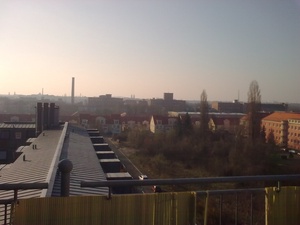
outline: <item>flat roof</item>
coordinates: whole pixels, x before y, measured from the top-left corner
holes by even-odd
[[[96,154],[116,154],[112,151],[96,151]]]
[[[109,178],[113,179],[111,178],[131,178],[132,180],[132,176],[127,172],[118,172],[116,173],[106,173],[106,176],[109,180]]]
[[[103,139],[103,136],[90,136],[91,139]]]

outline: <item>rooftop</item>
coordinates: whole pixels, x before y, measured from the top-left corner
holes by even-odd
[[[106,180],[106,176],[101,167],[89,136],[86,130],[66,123],[58,129],[52,130],[47,130],[43,132],[36,138],[32,139],[29,146],[23,146],[20,151],[21,155],[11,164],[1,166],[0,174],[1,178],[0,184],[38,183],[48,183],[48,189],[38,190],[19,190],[18,195],[18,199],[55,196],[60,196],[60,174],[58,168],[59,161],[63,159],[69,159],[73,164],[73,169],[70,176],[70,196],[79,195],[103,195],[108,193],[108,188],[104,187],[94,188],[80,188],[80,181]],[[0,199],[6,199],[13,198],[14,194],[12,191],[0,191]],[[2,204],[0,207],[4,207]]]
[[[275,121],[280,122],[284,120],[293,119],[300,119],[300,113],[296,113],[282,112],[275,112],[271,114],[270,115],[265,117],[265,118],[262,119],[264,120]]]

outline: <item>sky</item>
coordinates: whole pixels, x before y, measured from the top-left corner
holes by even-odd
[[[300,103],[300,0],[191,0],[187,1],[169,0],[108,0],[104,1],[55,0],[51,1],[19,0],[1,0],[0,5],[0,94],[21,94],[28,95],[41,93],[62,96],[71,96],[71,79],[75,76],[75,95],[92,97],[111,93],[113,97],[163,98],[163,93],[168,92],[174,93],[174,99],[187,100],[200,100],[201,92],[205,90],[209,101],[231,101],[235,99],[246,101],[250,83],[254,80],[258,81],[262,102],[277,102]]]

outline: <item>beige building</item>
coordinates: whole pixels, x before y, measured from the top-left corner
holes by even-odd
[[[293,149],[300,150],[300,113],[275,112],[266,117],[262,119],[262,121],[261,125],[262,129],[265,129],[266,137],[267,140],[271,137],[273,136],[275,143],[284,147],[292,148]]]

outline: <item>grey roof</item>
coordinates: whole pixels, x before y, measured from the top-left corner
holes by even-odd
[[[104,195],[108,194],[108,188],[80,188],[80,181],[95,181],[106,180],[106,176],[101,167],[89,136],[86,130],[82,128],[73,125],[69,125],[67,137],[65,141],[64,145],[60,159],[68,159],[73,163],[73,168],[71,172],[70,183],[70,196],[79,195]],[[60,196],[60,181],[61,177],[59,172],[57,174],[53,191],[52,196]]]
[[[111,150],[109,151],[95,151],[96,154],[116,154]]]
[[[86,131],[81,128],[75,128],[67,123],[61,129],[53,130],[46,130],[36,138],[31,140],[33,142],[28,146],[21,146],[18,150],[21,154],[14,163],[5,165],[0,165],[0,184],[36,183],[34,182],[48,183],[48,189],[38,190],[18,190],[18,198],[28,198],[52,196],[56,196],[60,195],[60,173],[57,173],[59,160],[65,158],[71,160],[73,164],[73,169],[71,173],[70,191],[70,195],[91,195],[108,194],[108,188],[80,188],[80,181],[93,181],[106,180],[106,176],[101,167],[91,141]],[[13,191],[0,191],[0,200],[13,198]],[[3,221],[3,212],[4,205],[0,205],[0,221]],[[32,148],[35,144],[37,148]]]
[[[116,158],[112,159],[99,159],[100,164],[101,163],[105,163],[116,162],[120,162],[120,160]]]
[[[64,129],[59,129],[57,130],[48,130],[45,132],[45,136],[41,135],[28,147],[22,149],[22,153],[20,157],[16,159],[16,161],[10,165],[8,169],[3,169],[0,171],[1,179],[0,183],[24,183],[45,182],[49,183],[49,187],[51,187],[51,183],[53,183],[53,173],[55,173],[54,168],[57,163],[60,153],[62,145],[62,137],[65,131]],[[28,191],[19,191],[18,197],[22,198],[35,197],[45,197],[47,194],[47,190],[32,190]],[[0,194],[0,199],[4,199],[9,198],[13,196],[11,192],[1,191]],[[37,145],[37,149],[33,149],[32,144]],[[25,156],[25,161],[23,160],[23,156]]]
[[[121,172],[117,173],[106,173],[107,179],[132,179],[132,176],[127,172]]]
[[[30,124],[20,124],[14,123],[16,124],[6,123],[0,123],[0,129],[7,129],[5,128],[9,129],[14,128],[23,129],[27,129],[32,128],[30,129],[35,129],[35,127],[36,127],[34,123]]]

